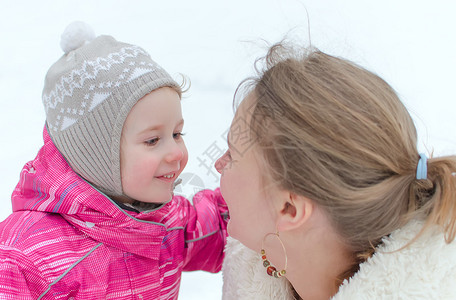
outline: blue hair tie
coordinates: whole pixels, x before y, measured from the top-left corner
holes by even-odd
[[[427,158],[426,154],[422,153],[420,153],[420,158],[418,162],[416,174],[416,179],[419,180],[426,180],[427,178]]]

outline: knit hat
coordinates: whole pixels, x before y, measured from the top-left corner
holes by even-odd
[[[61,37],[61,46],[65,53],[57,62],[53,64],[46,75],[42,98],[46,114],[47,130],[53,142],[75,172],[103,192],[111,196],[123,194],[120,169],[120,139],[124,122],[128,114],[137,101],[149,93],[161,87],[172,87],[180,94],[180,87],[164,69],[151,59],[149,54],[139,47],[117,41],[112,37],[103,35],[95,38],[93,31],[86,23],[74,22],[67,27]]]

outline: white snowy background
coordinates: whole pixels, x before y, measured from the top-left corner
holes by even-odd
[[[237,83],[254,72],[252,66],[255,58],[264,54],[263,39],[274,43],[287,35],[309,45],[309,30],[312,45],[332,54],[348,58],[379,74],[395,88],[413,116],[419,132],[419,149],[439,155],[456,153],[455,82],[456,58],[456,2],[449,0],[420,1],[404,0],[367,1],[363,0],[300,0],[285,0],[177,1],[135,0],[123,1],[109,0],[49,1],[51,0],[1,1],[0,15],[0,220],[6,218],[11,212],[10,196],[24,163],[34,158],[42,143],[42,133],[45,117],[41,102],[41,91],[46,70],[63,54],[59,45],[61,33],[71,21],[80,20],[89,23],[97,34],[109,34],[121,41],[137,44],[147,50],[153,58],[174,76],[183,73],[191,79],[191,86],[182,103],[184,112],[186,140],[190,156],[188,167],[184,172],[185,180],[180,192],[189,197],[198,186],[214,188],[219,185],[215,170],[205,167],[214,165],[214,157],[226,148],[225,136],[233,116],[232,99]],[[221,299],[222,276],[200,272],[192,272],[183,274],[180,299]]]

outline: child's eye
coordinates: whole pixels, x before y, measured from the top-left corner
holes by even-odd
[[[157,144],[160,139],[161,138],[156,137],[158,138],[153,138],[149,140],[145,141],[145,144],[148,146],[153,146]]]
[[[176,133],[174,133],[173,136],[174,139],[179,139],[185,135],[184,133],[180,132]]]

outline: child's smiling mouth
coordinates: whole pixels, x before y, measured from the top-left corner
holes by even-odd
[[[174,173],[171,173],[155,177],[158,179],[168,182],[174,181],[175,177],[176,177],[176,173],[172,172]]]

